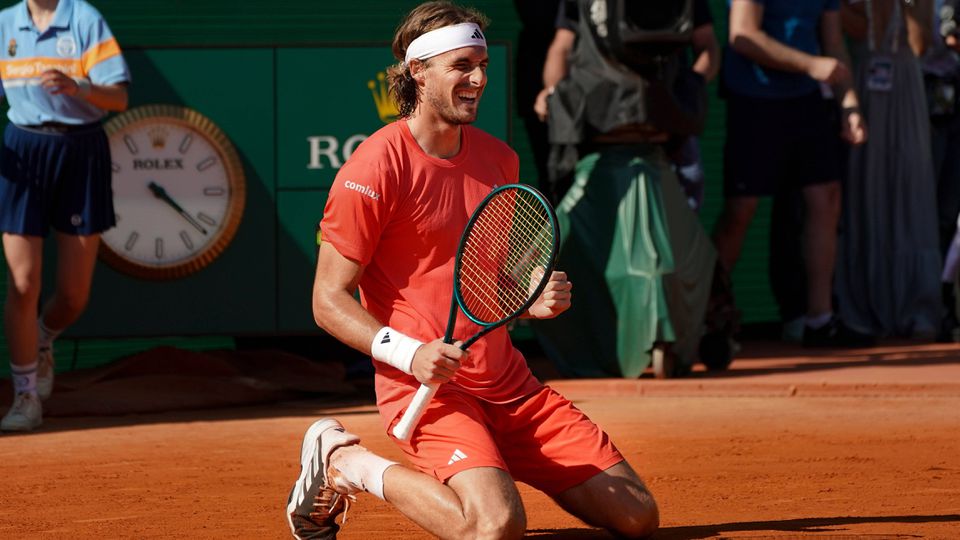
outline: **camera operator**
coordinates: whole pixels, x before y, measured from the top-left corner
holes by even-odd
[[[562,196],[558,208],[564,246],[560,259],[577,281],[580,301],[562,318],[547,324],[532,323],[548,356],[567,376],[609,376],[638,377],[651,363],[657,377],[684,376],[701,356],[700,349],[716,254],[674,172],[666,150],[672,140],[682,140],[701,133],[706,114],[706,80],[716,74],[718,55],[709,9],[705,0],[628,3],[624,0],[567,0],[561,4],[556,33],[543,69],[544,88],[535,102],[535,112],[548,123],[551,146],[549,165],[552,192]],[[717,365],[728,366],[732,354],[729,345],[716,353]],[[667,23],[655,29],[647,26],[654,20]]]

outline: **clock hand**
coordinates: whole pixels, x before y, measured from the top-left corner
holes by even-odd
[[[165,189],[154,181],[150,181],[148,187],[154,195],[157,198],[165,202],[178,212],[183,218],[200,231],[204,236],[208,234],[207,230],[191,216],[175,201],[166,193]]]

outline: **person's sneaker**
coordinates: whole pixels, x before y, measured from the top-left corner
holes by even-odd
[[[827,324],[815,329],[808,326],[804,327],[803,340],[803,347],[844,348],[861,348],[874,346],[876,342],[875,337],[868,334],[862,333],[850,328],[840,319],[834,315]]]
[[[54,381],[54,373],[55,363],[53,355],[52,347],[45,347],[38,350],[37,380],[36,385],[37,393],[41,401],[47,400],[50,396],[52,392]]]
[[[38,397],[31,393],[21,393],[16,396],[11,407],[0,423],[0,430],[5,431],[18,431],[22,432],[31,431],[42,424],[42,406]]]
[[[317,539],[334,540],[340,527],[335,521],[337,515],[344,513],[344,517],[352,495],[336,491],[328,482],[326,473],[330,454],[338,447],[359,443],[359,438],[346,432],[341,424],[335,419],[320,419],[310,426],[304,436],[300,454],[301,472],[289,495],[286,511],[288,522],[294,537],[300,539]]]

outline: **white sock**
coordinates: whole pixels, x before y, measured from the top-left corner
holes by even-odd
[[[16,365],[11,363],[10,365],[15,394],[30,393],[36,395],[36,387],[38,362],[35,361],[27,365]]]
[[[364,449],[360,451],[355,451],[343,456],[334,456],[331,463],[346,479],[360,486],[366,491],[376,496],[382,500],[386,500],[383,491],[383,476],[387,468],[399,464]]]
[[[44,324],[42,316],[37,319],[38,333],[38,350],[51,347],[54,340],[61,334],[62,330],[53,330],[49,328]]]
[[[812,329],[817,329],[822,327],[828,323],[833,316],[832,310],[827,312],[816,316],[805,316],[805,322],[806,326]]]

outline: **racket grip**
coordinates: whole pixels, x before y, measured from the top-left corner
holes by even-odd
[[[439,385],[431,385],[421,384],[401,419],[393,429],[393,433],[396,438],[402,441],[408,441],[414,429],[418,424],[420,419],[439,387]]]

